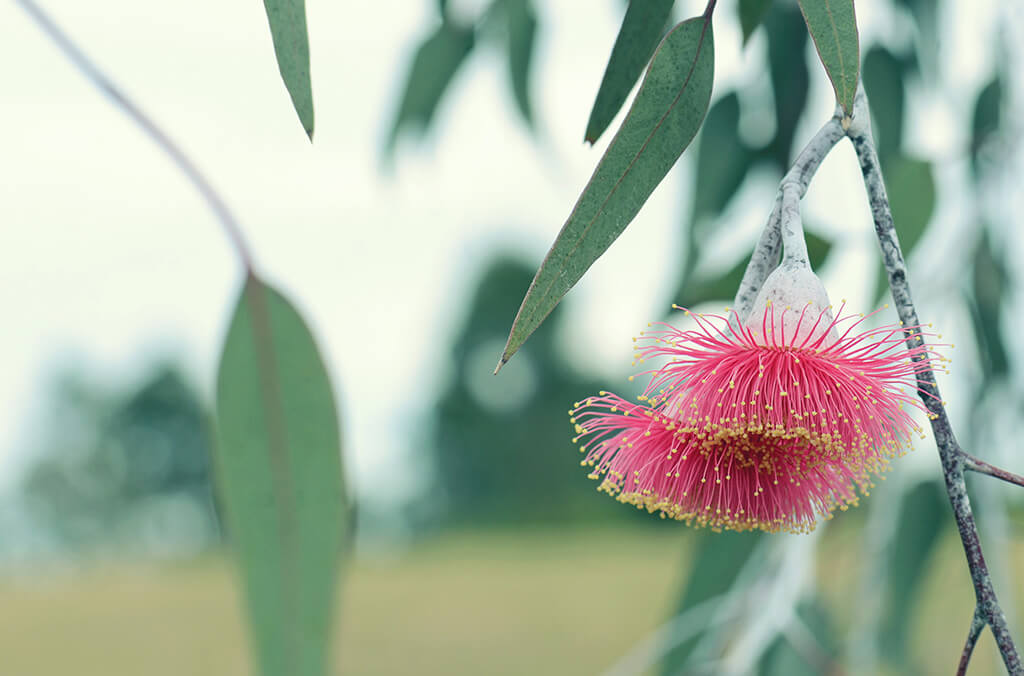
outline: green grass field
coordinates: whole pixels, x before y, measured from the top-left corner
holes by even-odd
[[[585,530],[451,535],[402,552],[365,554],[352,565],[340,597],[343,610],[335,648],[337,673],[363,675],[432,674],[597,674],[663,621],[673,605],[682,566],[684,539],[677,529]],[[103,566],[73,573],[23,575],[0,582],[0,673],[21,676],[135,676],[241,676],[251,674],[237,588],[230,565],[220,556],[187,563]],[[954,539],[944,543],[942,557],[929,572],[912,647],[929,673],[952,673],[967,624],[971,603],[969,581]],[[846,550],[826,540],[819,569],[822,590],[840,616],[856,589],[855,564]],[[988,638],[979,647],[971,674],[998,673]],[[1016,598],[1024,596],[1021,581],[1017,579]],[[1024,561],[1024,548],[1018,547],[1016,561]]]

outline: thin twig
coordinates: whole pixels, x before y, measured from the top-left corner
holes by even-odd
[[[781,248],[781,224],[783,208],[783,197],[788,187],[795,190],[797,197],[801,198],[805,195],[811,180],[824,159],[830,151],[845,135],[841,125],[842,113],[838,106],[836,113],[815,135],[799,154],[790,169],[782,179],[773,209],[748,264],[735,299],[734,306],[740,318],[746,318],[752,309],[756,298],[764,282],[779,263]]]
[[[216,216],[246,270],[251,272],[253,268],[252,256],[237,221],[223,200],[198,168],[163,130],[116,86],[49,16],[32,0],[15,0],[77,68],[88,79],[134,122],[169,156],[172,161],[193,184]]]
[[[986,620],[982,616],[978,607],[976,607],[972,619],[956,674],[956,676],[966,676],[968,665],[975,646],[986,624]]]
[[[921,399],[928,411],[942,467],[947,493],[956,521],[974,586],[977,612],[991,628],[1008,673],[1014,676],[1024,675],[1024,667],[998,601],[984,557],[964,479],[964,456],[955,437],[931,368],[925,367],[918,374],[918,387]],[[847,131],[858,157],[895,306],[906,332],[908,347],[918,347],[915,328],[921,325],[911,297],[906,266],[898,240],[871,131],[870,116],[866,96],[861,85],[857,93],[852,120]],[[924,355],[918,354],[913,358],[918,361],[926,359]]]
[[[1000,479],[1009,483],[1024,487],[1024,477],[995,466],[979,459],[961,450],[964,469],[978,473],[985,474]]]

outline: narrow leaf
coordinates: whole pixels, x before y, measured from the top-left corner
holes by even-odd
[[[1008,367],[1007,348],[1001,335],[1001,320],[1003,299],[1006,289],[1011,288],[1011,283],[1002,252],[994,246],[988,233],[984,229],[974,254],[973,261],[972,287],[973,299],[968,305],[971,311],[986,384],[994,377],[1007,375]]]
[[[681,23],[668,34],[657,50],[631,109],[583,192],[534,278],[515,319],[500,364],[505,363],[537,328],[562,298],[629,224],[696,134],[708,108],[713,80],[713,40],[710,18],[699,17]]]
[[[814,42],[821,61],[834,87],[837,99],[847,114],[851,114],[859,75],[859,41],[853,0],[799,0],[799,4],[810,34]]]
[[[275,290],[250,275],[236,306],[221,355],[217,383],[217,479],[228,519],[230,538],[241,568],[254,646],[263,676],[323,676],[327,673],[328,647],[335,585],[346,532],[346,501],[341,465],[339,428],[333,391],[313,336],[293,306]]]
[[[769,74],[772,83],[776,126],[775,137],[764,151],[782,174],[789,170],[796,128],[806,104],[810,77],[805,55],[807,40],[807,31],[799,8],[781,3],[775,3],[764,21],[768,39]]]
[[[842,671],[835,656],[841,651],[834,627],[834,623],[821,599],[813,598],[800,603],[791,622],[795,625],[779,636],[764,654],[757,673],[762,676],[819,676],[823,674],[837,674]]]
[[[936,200],[936,187],[930,163],[919,159],[902,156],[895,156],[888,163],[884,176],[887,193],[889,197],[894,223],[904,255],[908,255],[920,240],[933,214]],[[879,292],[877,297],[882,297],[888,288],[884,269],[879,266]]]
[[[413,57],[405,83],[402,97],[385,146],[385,155],[391,155],[399,135],[406,127],[421,134],[429,127],[441,99],[462,64],[474,46],[475,37],[473,28],[445,20],[420,46]]]
[[[310,71],[310,54],[304,0],[263,0],[270,27],[275,53],[281,75],[299,118],[311,141],[314,129],[314,115]]]
[[[508,63],[513,95],[520,113],[527,124],[533,126],[533,113],[529,87],[531,67],[534,50],[537,27],[536,13],[531,0],[506,0],[505,4],[508,24]]]
[[[970,151],[972,171],[976,179],[979,172],[979,153],[986,142],[998,129],[1000,124],[1003,93],[1003,88],[998,72],[993,78],[980,92],[976,100],[972,120],[972,134]]]
[[[883,167],[886,167],[890,158],[899,153],[902,146],[904,119],[905,89],[903,78],[904,64],[884,47],[875,44],[865,55],[862,74],[864,86],[871,105],[872,126],[876,131],[878,154]]]
[[[763,534],[757,532],[745,533],[726,532],[722,533],[701,531],[694,534],[695,542],[693,549],[691,571],[682,590],[677,612],[681,613],[703,602],[725,593],[731,589],[750,558],[754,555]],[[661,673],[665,676],[687,673],[684,668],[703,633],[675,646],[664,658]],[[707,615],[714,616],[713,609]]]
[[[927,576],[929,562],[949,515],[949,507],[942,488],[937,481],[924,481],[909,489],[903,497],[898,526],[888,550],[888,577],[885,594],[886,608],[881,621],[876,624],[882,655],[893,665],[902,667],[897,673],[912,673],[907,647],[910,642],[910,631],[915,605],[921,590],[921,583]]]
[[[602,135],[622,106],[633,86],[639,78],[662,37],[671,13],[673,0],[630,0],[628,7],[610,56],[587,126],[585,140],[593,144]]]
[[[771,0],[739,0],[738,7],[739,16],[743,38],[744,47],[754,31],[762,22],[771,4]]]
[[[718,215],[727,205],[744,180],[747,170],[751,163],[750,153],[740,139],[739,132],[740,105],[738,96],[734,91],[720,98],[709,110],[696,145],[697,154],[694,197],[691,217],[695,225],[701,217]]]

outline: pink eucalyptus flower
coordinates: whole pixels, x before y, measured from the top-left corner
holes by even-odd
[[[767,280],[750,315],[744,322],[734,311],[730,316],[686,314],[695,319],[698,328],[683,331],[666,324],[641,338],[636,357],[641,362],[654,357],[668,357],[668,364],[650,373],[651,379],[637,405],[605,392],[577,404],[571,413],[592,479],[603,479],[599,489],[650,512],[718,530],[810,531],[819,515],[829,518],[835,508],[858,504],[857,487],[867,496],[871,475],[885,471],[890,459],[907,447],[912,432],[921,432],[906,409],[925,409],[916,396],[916,374],[943,358],[929,350],[918,327],[887,326],[875,329],[864,327],[865,316],[843,316],[844,302],[835,318],[814,272],[778,274],[782,267]],[[908,333],[916,345],[908,352],[905,343]],[[804,298],[802,306],[778,304]]]

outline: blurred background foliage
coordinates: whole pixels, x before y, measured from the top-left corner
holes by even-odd
[[[415,432],[425,479],[415,498],[395,507],[414,536],[411,551],[383,542],[370,521],[361,522],[359,554],[346,584],[338,662],[350,673],[476,673],[594,673],[618,663],[609,673],[718,673],[725,655],[757,674],[926,673],[950,670],[970,617],[970,588],[928,437],[917,452],[928,456],[928,470],[893,473],[864,505],[803,538],[698,532],[649,518],[596,494],[572,451],[567,411],[574,401],[610,385],[574,366],[560,337],[565,308],[559,307],[499,378],[490,374],[537,263],[497,250],[479,276],[446,345],[437,346],[437,362],[453,364],[437,392],[426,392],[427,417]],[[233,613],[220,554],[224,536],[210,483],[210,408],[173,361],[155,365],[134,384],[118,387],[71,367],[55,379],[39,436],[10,504],[22,562],[193,556],[207,550],[200,568],[174,568],[165,576],[154,574],[135,593],[187,636],[192,618],[152,591],[157,584],[218,600],[218,630],[235,656],[197,665],[189,673],[244,673],[246,660]],[[1008,456],[1024,407],[1006,312],[1020,275],[1007,251],[1014,225],[992,206],[1019,145],[1019,130],[1006,112],[1020,85],[999,66],[975,95],[961,158],[928,158],[906,142],[910,111],[927,115],[924,99],[942,89],[937,67],[942,2],[898,0],[879,4],[898,27],[886,41],[862,43],[863,75],[897,229],[907,257],[921,270],[913,252],[941,219],[936,163],[962,164],[962,208],[970,224],[955,235],[965,266],[942,266],[944,302],[961,305],[975,339],[956,359],[977,402],[959,432],[966,446],[995,461]],[[688,307],[731,302],[753,240],[722,219],[753,175],[781,176],[800,142],[813,79],[823,79],[795,1],[741,0],[720,5],[715,21],[737,23],[747,44],[763,52],[763,77],[717,89],[701,133],[686,158],[685,190],[694,197],[679,216],[682,248],[671,301]],[[545,143],[533,96],[543,63],[534,63],[545,12],[531,0],[494,0],[473,13],[431,0],[434,15],[418,36],[404,72],[381,157],[393,163],[406,142],[432,134],[460,71],[484,50],[496,50],[507,74],[509,100],[541,146]],[[971,485],[999,588],[1018,635],[1024,549],[1020,545],[1021,497],[982,478]],[[9,585],[0,592],[26,621],[4,627],[6,651],[33,626],[49,632],[41,607],[61,614],[65,598],[111,604],[125,576],[93,571],[85,579],[94,587],[59,588],[52,595]],[[810,246],[814,267],[827,265],[849,240],[812,222]],[[724,235],[744,242],[732,259],[705,264],[713,242]],[[889,294],[878,263],[862,279],[880,304]],[[974,669],[984,674],[996,664],[983,647]],[[607,120],[578,121],[588,138]],[[995,41],[993,63],[1006,64],[1005,43]],[[699,10],[676,2],[677,19]],[[700,608],[700,622],[683,622],[692,608]]]

